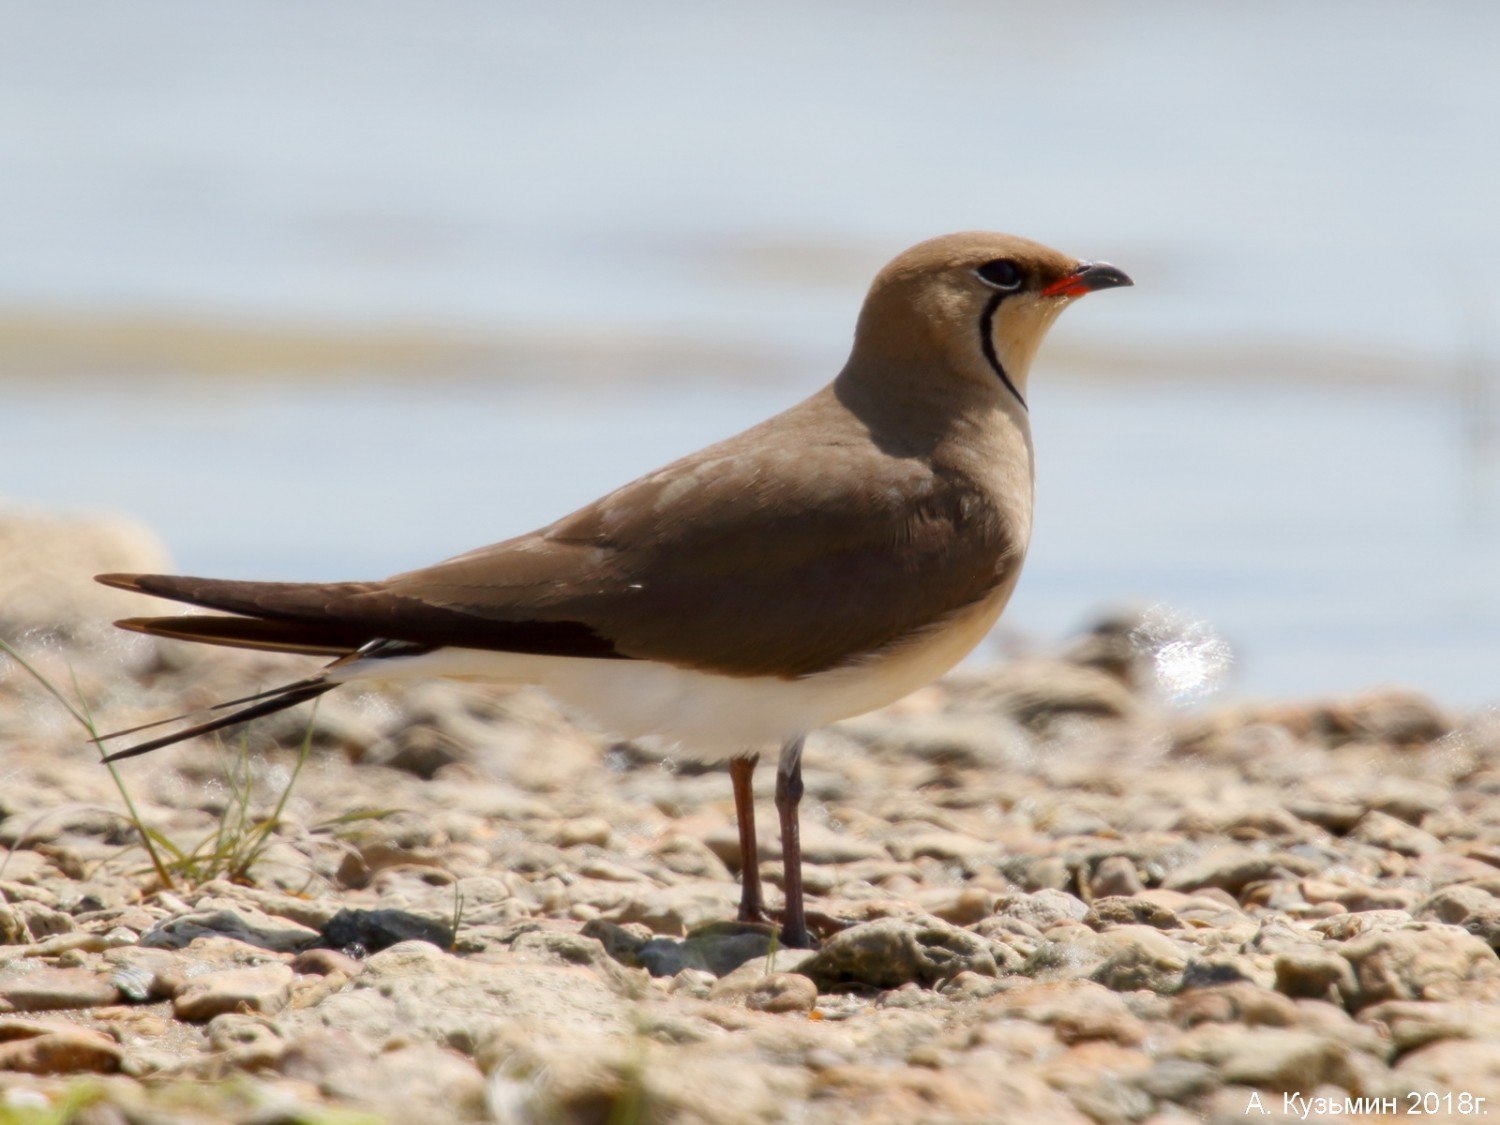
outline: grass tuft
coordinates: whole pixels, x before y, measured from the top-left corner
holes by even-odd
[[[96,724],[74,674],[72,681],[76,705],[48,678],[6,641],[0,638],[0,649],[20,666],[77,722],[97,749],[127,809],[127,817],[149,859],[151,868],[162,890],[178,890],[179,880],[190,887],[219,878],[242,883],[249,882],[252,868],[262,860],[274,832],[279,828],[289,796],[310,754],[317,705],[316,701],[301,743],[297,760],[269,815],[258,817],[251,811],[255,788],[247,739],[241,738],[238,751],[225,768],[229,795],[214,830],[193,846],[185,846],[145,823],[126,784],[115,764],[106,760]],[[385,815],[387,809],[338,817],[339,822]]]

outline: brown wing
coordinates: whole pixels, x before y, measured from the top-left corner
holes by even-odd
[[[392,579],[383,589],[438,608],[486,618],[581,622],[623,655],[736,675],[797,676],[828,669],[901,640],[980,600],[1007,577],[1021,556],[991,500],[968,480],[935,474],[922,460],[879,456],[867,445],[824,445],[750,457],[701,458],[643,479],[540,532]]]
[[[859,426],[810,404],[647,476],[547,528],[382,582],[325,584],[245,583],[161,576],[105,576],[111,583],[256,619],[298,625],[303,644],[383,639],[554,655],[648,659],[732,675],[800,676],[834,667],[908,638],[984,597],[1018,565],[1021,552],[993,498],[964,475],[937,471],[924,457],[881,452]]]

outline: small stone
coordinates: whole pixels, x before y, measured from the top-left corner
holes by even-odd
[[[1405,1053],[1439,1040],[1473,1038],[1492,1042],[1500,1040],[1500,1011],[1489,1005],[1461,1001],[1449,1002],[1417,1001],[1387,1001],[1365,1007],[1359,1014],[1360,1023],[1383,1031],[1398,1053]]]
[[[1487,943],[1456,927],[1426,924],[1433,927],[1375,931],[1346,942],[1339,951],[1353,966],[1359,990],[1353,1001],[1356,1007],[1397,999],[1461,1000],[1477,982],[1500,979],[1500,961]]]
[[[745,995],[745,1006],[753,1010],[774,1013],[801,1011],[811,1011],[816,1004],[818,996],[817,986],[812,979],[799,973],[782,972],[763,977],[760,982]]]
[[[1133,896],[1144,890],[1144,885],[1133,862],[1125,856],[1108,856],[1097,863],[1090,877],[1090,892],[1096,903],[1100,899],[1119,896]]]
[[[1101,930],[1111,926],[1126,925],[1147,925],[1164,931],[1181,928],[1181,922],[1173,911],[1147,899],[1119,896],[1112,896],[1096,900],[1082,920],[1084,924],[1095,930]]]
[[[1115,991],[1145,990],[1165,995],[1179,988],[1188,959],[1177,945],[1159,931],[1146,926],[1128,925],[1114,928],[1097,935],[1101,950],[1109,950],[1105,959],[1092,973],[1091,979]]]
[[[336,950],[323,948],[316,948],[304,951],[296,956],[289,965],[296,974],[325,976],[340,975],[353,978],[363,969],[363,962]]]
[[[1443,888],[1416,906],[1412,912],[1418,919],[1429,918],[1445,923],[1459,926],[1485,941],[1493,948],[1500,947],[1500,900],[1481,888],[1470,885],[1459,884]]]
[[[1029,984],[1009,989],[991,999],[985,1009],[986,1016],[1020,1018],[1050,1027],[1060,1042],[1071,1045],[1091,1040],[1107,1040],[1122,1046],[1136,1046],[1147,1038],[1147,1025],[1131,1013],[1125,998],[1093,982],[1082,979]]]
[[[1465,1120],[1484,1117],[1494,1112],[1493,1107],[1500,1099],[1500,1048],[1492,1041],[1450,1039],[1432,1043],[1404,1055],[1396,1064],[1394,1069],[1397,1080],[1419,1089],[1435,1088],[1469,1095],[1471,1099],[1483,1097],[1486,1104],[1482,1107],[1472,1100],[1470,1113],[1455,1113],[1451,1120]]]
[[[205,973],[192,978],[174,998],[173,1007],[177,1018],[191,1022],[208,1020],[223,1013],[253,1012],[273,1015],[285,1007],[289,999],[294,975],[290,967],[279,962],[256,966]]]
[[[850,984],[863,984],[878,988],[895,988],[912,980],[930,988],[966,970],[994,977],[999,972],[989,943],[979,936],[935,919],[888,918],[853,926],[833,936],[801,970],[825,989]]]
[[[1356,994],[1358,986],[1350,961],[1335,951],[1311,945],[1285,949],[1276,955],[1274,965],[1277,990],[1290,997],[1326,1000],[1342,1005]]]
[[[120,993],[108,978],[80,968],[43,968],[14,975],[0,974],[0,1012],[34,1011],[87,1008],[115,1004],[120,1001]]]
[[[180,949],[205,936],[223,936],[273,952],[296,952],[318,940],[317,932],[284,919],[273,917],[251,907],[241,907],[236,909],[212,909],[192,911],[163,921],[141,936],[140,945],[147,948]]]
[[[1060,923],[1082,921],[1089,912],[1089,905],[1075,896],[1056,889],[1046,888],[1035,892],[1007,895],[996,904],[997,916],[1025,922],[1041,933]]]
[[[1282,1028],[1242,1027],[1231,1024],[1204,1024],[1196,1028],[1172,1049],[1176,1055],[1215,1066],[1225,1082],[1280,1092],[1309,1092],[1326,1083],[1350,1088],[1354,1077],[1348,1046],[1315,1034]]]
[[[114,1073],[121,1068],[122,1054],[119,1045],[107,1035],[83,1027],[16,1020],[0,1020],[0,1070],[34,1074],[65,1074],[81,1072]]]
[[[618,906],[606,912],[605,919],[619,924],[642,923],[655,933],[671,936],[684,936],[691,930],[733,916],[737,906],[738,892],[731,884],[687,884],[679,886],[653,888],[630,896]]]
[[[977,887],[965,887],[944,900],[929,905],[930,912],[943,920],[962,927],[970,926],[992,915],[997,902],[996,893]]]
[[[379,952],[405,941],[424,941],[443,949],[451,948],[454,936],[450,922],[441,922],[399,909],[342,909],[329,920],[322,930],[322,942],[329,948],[346,951],[357,951],[361,955]]]
[[[996,852],[995,845],[961,833],[946,831],[929,831],[892,840],[888,845],[891,855],[899,861],[905,862],[921,858],[930,858],[945,861],[958,861],[973,860]]]
[[[725,864],[708,846],[698,839],[678,834],[668,838],[652,848],[651,854],[669,870],[680,875],[717,882],[730,881],[733,877]]]
[[[641,949],[654,937],[647,927],[638,923],[623,926],[600,919],[592,919],[585,923],[581,931],[582,935],[599,941],[608,955],[628,967],[641,967],[639,956]]]
[[[1407,749],[1424,746],[1441,738],[1454,728],[1453,720],[1428,697],[1418,692],[1389,688],[1370,692],[1349,701],[1337,710],[1345,732],[1351,738],[1359,738]]]
[[[749,961],[765,957],[774,945],[773,935],[767,927],[741,923],[713,923],[695,930],[684,939],[656,937],[644,943],[636,953],[637,962],[654,976],[672,977],[685,968],[703,969],[717,976],[724,976]]]
[[[563,848],[585,845],[604,847],[609,844],[612,834],[612,828],[609,822],[599,817],[586,817],[564,822],[556,827],[552,841]]]
[[[1442,843],[1430,833],[1384,812],[1372,810],[1361,817],[1349,834],[1352,839],[1410,856],[1418,856],[1442,850]]]
[[[1039,893],[1047,891],[1062,893],[1064,888],[1072,887],[1074,880],[1073,873],[1065,860],[1055,855],[1024,857],[1014,865],[1007,865],[1005,869],[1007,875],[1028,891]]]
[[[1361,935],[1385,931],[1402,930],[1412,925],[1412,918],[1406,911],[1378,910],[1334,915],[1311,922],[1311,928],[1333,942],[1345,942]]]
[[[1190,958],[1182,974],[1180,988],[1184,990],[1195,989],[1206,989],[1245,983],[1269,988],[1273,979],[1270,974],[1260,969],[1251,958],[1229,952],[1219,952]]]
[[[236,1069],[250,1071],[267,1069],[277,1065],[286,1046],[280,1036],[263,1018],[228,1012],[216,1016],[207,1025],[209,1048],[225,1054],[227,1061]]]
[[[1292,1027],[1298,1023],[1298,1011],[1294,1002],[1281,994],[1243,981],[1217,987],[1197,988],[1184,992],[1173,1000],[1170,1017],[1182,1027],[1191,1027],[1201,1023],[1233,1023],[1246,1026]]]
[[[1162,883],[1167,890],[1190,891],[1206,888],[1217,888],[1236,896],[1250,883],[1273,879],[1310,875],[1322,865],[1303,856],[1288,852],[1265,852],[1238,845],[1229,845],[1217,848],[1196,860],[1172,871]]]
[[[668,988],[670,994],[683,994],[700,999],[707,999],[718,980],[714,975],[704,970],[687,968],[680,971],[672,978]]]
[[[959,1000],[980,1000],[1007,990],[1009,986],[1006,981],[966,970],[959,973],[950,980],[939,986],[940,991],[944,994]]]

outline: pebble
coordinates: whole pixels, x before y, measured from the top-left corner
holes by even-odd
[[[966,971],[994,977],[999,972],[991,945],[978,935],[933,918],[925,920],[891,918],[857,925],[834,935],[801,970],[825,989],[857,983],[877,988],[894,988],[911,981],[931,988]]]
[[[191,1080],[205,1120],[328,1120],[364,1113],[395,1120],[1012,1121],[1169,1123],[1242,1119],[1249,1094],[1375,1092],[1493,1087],[1500,1030],[1500,851],[1488,837],[1500,808],[1500,721],[1460,719],[1409,693],[1170,712],[1130,685],[1147,683],[1124,617],[1069,659],[1023,658],[999,674],[962,672],[888,710],[820,733],[809,743],[803,838],[818,950],[779,949],[774,924],[736,924],[738,839],[725,772],[615,747],[572,727],[539,694],[470,684],[396,685],[380,696],[335,696],[252,886],[221,880],[160,890],[119,852],[127,835],[113,813],[53,815],[0,870],[0,1006],[71,1004],[64,1019],[0,1017],[0,1088],[59,1091],[74,1075],[101,1074],[90,1121],[176,1120],[169,1089]],[[80,646],[39,657],[75,663],[80,690],[129,725],[196,701],[254,692],[284,673],[283,657],[151,645],[138,665]],[[37,720],[52,706],[22,678],[0,676],[7,774],[0,792],[0,834],[16,835],[57,804],[110,810],[118,798],[92,752]],[[220,761],[192,746],[147,760],[127,775],[145,819],[176,841],[195,841]],[[255,799],[276,799],[261,783],[293,759],[269,742],[306,728],[297,722],[253,728]],[[763,768],[759,823],[768,906],[780,906],[780,843]]]
[[[108,1036],[87,1028],[62,1024],[37,1023],[11,1019],[0,1019],[0,1072],[8,1071],[32,1074],[114,1073],[121,1068],[122,1053],[118,1044]]]
[[[1428,923],[1406,928],[1367,933],[1344,943],[1339,952],[1352,963],[1358,989],[1351,1001],[1356,1008],[1386,1000],[1418,999],[1431,1000],[1456,1000],[1474,994],[1478,986],[1489,984],[1492,996],[1500,982],[1500,961],[1488,943],[1459,928]]]
[[[28,969],[22,972],[0,971],[0,1013],[89,1008],[119,1003],[121,993],[108,977],[82,968],[43,968],[32,971]]]
[[[272,1015],[282,1010],[289,1001],[294,975],[290,967],[279,962],[249,967],[205,973],[191,978],[173,997],[174,1013],[178,1019],[192,1022],[209,1020],[221,1014],[250,1012]]]
[[[747,1008],[770,1013],[805,1012],[811,1011],[816,1005],[818,997],[817,985],[812,979],[799,973],[781,972],[763,977],[758,983],[745,993],[744,1001]]]

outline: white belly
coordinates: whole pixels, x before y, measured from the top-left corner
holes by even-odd
[[[978,605],[911,643],[869,661],[795,679],[723,676],[647,661],[544,656],[450,647],[415,656],[354,662],[329,674],[341,681],[441,677],[540,686],[565,706],[612,734],[672,746],[688,757],[714,762],[775,747],[818,727],[886,705],[941,676],[970,652],[993,626],[1011,592],[1013,581]]]

